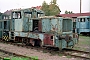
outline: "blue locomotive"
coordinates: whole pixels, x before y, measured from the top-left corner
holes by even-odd
[[[73,47],[78,41],[78,35],[72,31],[73,29],[73,23],[71,18],[67,18],[52,16],[44,16],[44,12],[40,10],[38,10],[34,8],[28,8],[30,9],[26,9],[16,10],[12,11],[11,17],[12,18],[7,21],[8,22],[6,27],[8,28],[4,31],[4,28],[2,33],[3,38],[2,39],[7,41],[11,40],[15,42],[19,42],[23,43],[27,45],[31,44],[33,46],[41,46],[41,47],[43,46],[56,47],[60,49],[60,50],[64,48]]]
[[[89,34],[90,36],[90,16],[79,16],[78,18],[77,16],[76,23],[76,30],[78,34],[85,34],[83,35]]]
[[[0,39],[3,38],[3,32],[6,36],[7,33],[9,35],[8,31],[9,33],[9,27],[10,29],[9,25],[10,27],[9,22],[11,22],[7,19],[9,19],[9,15],[3,14],[5,13],[0,13]]]

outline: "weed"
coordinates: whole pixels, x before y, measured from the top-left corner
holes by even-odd
[[[72,58],[72,57],[67,55],[67,58]]]
[[[63,54],[59,54],[59,56],[63,56]]]
[[[47,53],[47,51],[43,50],[43,53]]]

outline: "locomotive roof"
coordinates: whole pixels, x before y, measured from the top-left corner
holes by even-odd
[[[40,13],[45,13],[41,10],[40,10],[33,8],[27,8],[25,9],[15,9],[11,11],[14,12],[22,11],[27,12],[33,12],[34,11]]]
[[[90,16],[80,16],[76,18],[84,18],[89,17],[90,19]]]
[[[1,15],[6,16],[10,16],[4,13],[0,13],[0,17]]]
[[[32,19],[36,20],[34,19],[40,19],[44,18],[44,19],[46,18],[49,19],[47,18],[51,19],[49,18],[53,19],[51,18],[55,19],[59,18],[66,19],[71,19],[73,18],[63,17],[52,16],[41,16],[43,17],[34,18],[30,18]]]

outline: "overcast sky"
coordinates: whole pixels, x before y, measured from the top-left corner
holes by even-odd
[[[0,12],[5,12],[7,10],[21,8],[29,8],[33,6],[33,7],[42,5],[42,3],[44,0],[0,0]],[[75,13],[79,13],[80,11],[80,0],[57,0],[57,4],[58,4],[61,10],[61,13],[64,13],[66,11],[64,10],[73,11]],[[90,12],[90,0],[82,0],[82,12]],[[49,4],[51,0],[45,0],[48,4]]]

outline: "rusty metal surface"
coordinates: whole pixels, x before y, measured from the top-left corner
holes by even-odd
[[[27,41],[26,40],[22,38],[28,38],[30,41],[30,39],[35,40],[33,39],[39,40],[39,39],[41,40],[43,45],[49,45],[57,47],[61,49],[69,47],[74,45],[77,41],[77,39],[74,39],[73,36],[72,29],[73,25],[72,24],[72,20],[70,18],[66,18],[53,16],[44,16],[43,17],[44,13],[43,11],[31,8],[29,9],[23,9],[17,10],[13,10],[11,16],[11,20],[8,22],[7,20],[7,25],[6,27],[5,25],[6,29],[3,28],[6,32],[7,28],[9,31],[9,39],[11,39],[15,40],[16,37],[20,37],[20,41],[21,40]],[[2,23],[2,27],[4,26],[3,23],[4,25],[4,20]],[[70,41],[69,42],[69,43],[66,42]]]
[[[44,45],[49,45],[53,46],[53,42],[54,42],[52,38],[51,40],[51,36],[52,36],[54,35],[44,34]]]
[[[40,33],[27,32],[14,32],[14,36],[17,36],[30,38],[39,39],[43,40],[44,38],[44,34]]]

